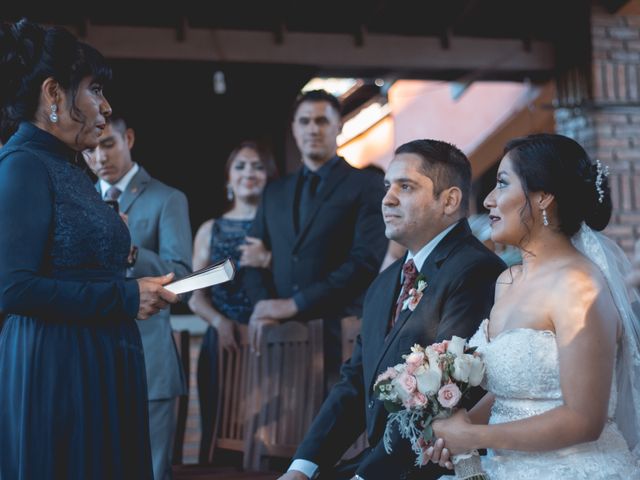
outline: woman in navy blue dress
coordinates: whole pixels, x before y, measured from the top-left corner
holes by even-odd
[[[260,198],[268,179],[272,179],[276,171],[270,154],[251,141],[240,143],[231,153],[225,165],[229,208],[221,217],[204,222],[198,230],[194,243],[193,265],[195,270],[230,257],[238,267],[234,280],[205,290],[195,291],[189,301],[190,309],[210,325],[204,336],[198,363],[198,387],[200,402],[202,433],[199,459],[201,463],[207,463],[214,429],[214,422],[219,394],[218,363],[218,349],[236,348],[240,329],[247,325],[253,308],[243,286],[244,266],[269,267],[271,254],[264,247],[259,239],[247,238],[247,234],[255,216]]]
[[[0,24],[0,136],[4,145],[0,150],[0,310],[7,314],[0,338],[0,479],[63,479],[152,479],[149,443],[144,358],[135,318],[145,319],[178,298],[163,288],[171,276],[133,280],[124,280],[131,240],[123,220],[101,199],[77,161],[81,151],[96,145],[111,109],[102,92],[102,84],[112,76],[102,56],[61,28],[46,29],[23,20],[14,25]]]

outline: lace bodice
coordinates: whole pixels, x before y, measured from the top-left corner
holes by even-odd
[[[537,330],[529,328],[517,328],[501,332],[493,339],[489,341],[488,319],[485,319],[476,333],[470,340],[470,344],[478,347],[478,352],[482,354],[486,365],[486,371],[482,386],[497,397],[492,414],[496,417],[506,416],[505,421],[528,417],[562,405],[563,399],[560,383],[558,352],[555,334],[547,330]],[[609,405],[609,417],[613,419],[616,403],[616,389],[614,376]]]
[[[125,274],[126,261],[131,241],[127,227],[113,210],[102,201],[85,173],[78,167],[69,162],[43,156],[42,160],[49,174],[53,196],[53,213],[51,250],[48,268],[54,277],[71,279],[92,277],[98,279],[123,278]]]
[[[562,399],[560,385],[558,355],[554,333],[549,331],[537,331],[529,329],[519,328],[502,332],[489,343],[488,336],[488,321],[484,319],[480,328],[470,342],[478,347],[485,360],[487,369],[484,381],[483,387],[499,397],[518,399],[526,399],[556,402]]]
[[[486,369],[482,386],[496,396],[488,423],[496,424],[514,421],[544,413],[563,404],[556,338],[554,332],[522,328],[504,331],[490,340],[488,334],[488,320],[484,320],[469,342],[483,357]],[[483,460],[483,466],[492,480],[531,479],[640,479],[640,466],[631,454],[625,441],[613,420],[616,402],[614,381],[609,407],[609,420],[598,440],[548,452],[521,452],[510,450],[492,450]]]

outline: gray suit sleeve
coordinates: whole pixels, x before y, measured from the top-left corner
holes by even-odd
[[[161,208],[158,229],[158,252],[139,246],[138,258],[130,272],[130,276],[136,278],[147,276],[158,276],[173,272],[177,279],[186,275],[192,270],[192,236],[189,218],[187,197],[179,190],[173,190],[164,200]]]

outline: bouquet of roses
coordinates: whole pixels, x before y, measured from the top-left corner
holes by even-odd
[[[425,451],[433,439],[432,420],[451,416],[465,394],[470,388],[480,384],[484,375],[485,365],[474,349],[468,347],[464,338],[453,336],[451,340],[430,345],[425,348],[417,344],[411,348],[411,353],[403,356],[405,362],[389,368],[378,377],[373,388],[389,413],[383,440],[387,453],[391,452],[391,429],[396,424],[402,438],[408,439],[416,456],[416,465],[422,465],[426,462]],[[487,480],[488,476],[483,472],[478,452],[474,451],[467,454],[454,456],[453,460],[456,476],[461,479]]]

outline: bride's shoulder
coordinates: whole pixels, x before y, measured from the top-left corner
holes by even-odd
[[[590,312],[599,311],[606,316],[614,316],[615,309],[606,280],[598,268],[589,261],[577,260],[558,267],[554,273],[555,281],[549,281],[550,294],[558,301],[552,303],[557,306],[556,311],[558,318],[568,318],[568,312],[574,312],[583,318]],[[593,305],[597,305],[595,311]]]
[[[554,269],[553,274],[555,278],[556,282],[550,282],[550,285],[555,284],[554,286],[576,292],[578,291],[593,292],[601,291],[607,287],[606,281],[601,272],[595,265],[586,259],[577,256],[577,258],[568,260]]]

